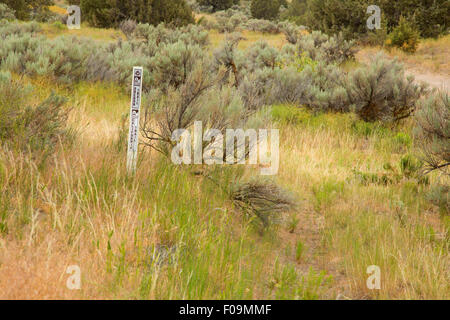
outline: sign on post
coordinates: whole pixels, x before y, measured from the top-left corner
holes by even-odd
[[[131,97],[130,120],[129,134],[127,154],[127,168],[129,173],[134,173],[136,169],[137,155],[138,147],[139,127],[141,96],[142,89],[143,71],[143,67],[134,67],[133,69],[132,92]]]

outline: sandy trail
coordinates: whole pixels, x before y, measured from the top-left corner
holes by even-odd
[[[417,70],[413,68],[406,68],[406,72],[415,76],[416,81],[421,81],[426,82],[433,87],[450,92],[450,76],[447,75],[447,76],[440,74],[425,72],[425,73],[419,70]]]

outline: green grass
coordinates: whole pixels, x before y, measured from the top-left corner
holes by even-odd
[[[31,155],[14,151],[4,152],[0,158],[0,184],[3,192],[0,196],[1,233],[19,243],[37,247],[50,231],[58,247],[71,249],[84,274],[83,289],[78,294],[66,292],[63,285],[51,293],[51,297],[104,298],[174,299],[249,299],[273,297],[292,299],[299,295],[296,282],[272,291],[267,285],[279,250],[270,230],[263,238],[254,224],[233,207],[226,192],[210,180],[193,174],[190,169],[173,165],[169,160],[142,149],[139,156],[138,175],[134,178],[128,176],[125,169],[126,150],[114,148],[116,135],[108,131],[112,123],[118,123],[123,108],[127,111],[129,102],[125,94],[107,84],[89,84],[81,83],[71,88],[58,87],[57,92],[69,94],[69,104],[73,106],[73,124],[83,132],[71,149],[60,148],[48,166],[42,169],[35,168]],[[218,182],[227,187],[239,174],[240,168],[218,169],[211,173]],[[35,93],[30,97],[43,96],[49,91],[45,79],[34,79],[33,86]],[[42,255],[50,259],[55,256],[64,261],[70,261],[72,255],[67,255],[64,249]],[[55,269],[48,282],[57,282],[60,270]],[[290,276],[300,279],[299,270],[289,270]],[[32,259],[25,254],[15,259]],[[40,261],[29,261],[34,265],[40,265]],[[87,123],[77,122],[80,117]],[[289,268],[284,263],[278,267]],[[13,258],[7,263],[15,263]]]

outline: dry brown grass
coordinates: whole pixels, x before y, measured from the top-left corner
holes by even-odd
[[[55,13],[59,13],[57,14],[63,15],[67,14],[67,10],[62,7],[57,5],[52,5],[54,6],[49,6],[50,11],[54,12]]]
[[[386,49],[385,52],[390,55],[398,57],[399,60],[411,66],[416,67],[423,71],[430,71],[450,75],[450,34],[436,39],[422,39],[419,44],[417,51],[413,54],[406,53],[398,48],[394,48]],[[378,47],[365,47],[361,52],[371,54],[383,48]]]
[[[270,243],[260,243],[258,234],[249,232],[249,227],[231,207],[222,194],[202,178],[197,178],[188,172],[162,164],[160,157],[152,153],[140,158],[139,175],[131,181],[125,175],[126,153],[115,151],[111,144],[116,137],[121,114],[128,112],[130,98],[119,89],[102,84],[82,84],[74,88],[52,87],[48,79],[28,79],[22,81],[31,81],[36,88],[35,100],[53,90],[71,96],[69,103],[75,108],[69,122],[81,132],[75,146],[69,150],[60,149],[47,170],[38,169],[30,156],[2,149],[0,157],[0,191],[11,193],[9,203],[15,212],[1,221],[8,226],[8,232],[0,234],[0,298],[7,299],[122,299],[203,298],[238,297],[235,292],[243,292],[241,298],[262,298],[267,296],[265,285],[259,278],[265,276],[260,270],[267,265],[263,259],[253,259],[248,250],[258,248],[257,256],[270,256],[266,253],[272,250]],[[181,262],[156,264],[154,248],[161,246],[180,246]],[[82,273],[82,288],[79,292],[66,289],[66,268],[70,265],[79,265]],[[185,252],[184,246],[189,246],[189,252],[200,252],[193,261]],[[204,290],[198,292],[197,281],[204,281]],[[248,282],[249,275],[255,282]],[[249,286],[241,290],[238,286]]]
[[[316,229],[322,236],[311,243],[317,256],[308,263],[316,263],[337,277],[331,292],[355,299],[449,299],[449,289],[448,218],[438,216],[440,211],[424,198],[427,186],[412,187],[411,182],[405,181],[391,185],[361,185],[354,177],[353,170],[383,172],[383,163],[397,163],[401,156],[384,144],[381,148],[377,136],[368,138],[355,135],[350,129],[351,121],[344,115],[326,115],[321,125],[305,125],[286,128],[282,134],[280,178],[305,199],[305,208],[310,216],[324,219],[322,224],[316,225]],[[381,290],[368,290],[366,284],[366,268],[371,265],[378,265],[381,269]],[[322,193],[315,191],[322,185]],[[437,183],[435,175],[431,183]]]

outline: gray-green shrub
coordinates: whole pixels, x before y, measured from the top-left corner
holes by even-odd
[[[207,31],[203,27],[195,25],[190,25],[176,29],[168,28],[166,24],[162,23],[156,26],[148,24],[138,24],[130,36],[130,38],[139,39],[144,40],[148,44],[154,44],[157,46],[164,43],[174,43],[180,41],[182,41],[187,44],[196,44],[203,47],[209,44],[209,36]]]
[[[12,80],[10,74],[6,73],[0,73],[0,143],[14,149],[24,151],[31,151],[44,157],[52,153],[60,142],[69,141],[72,137],[71,131],[67,126],[67,118],[70,111],[64,107],[66,99],[53,93],[46,99],[36,106],[28,106],[27,101],[31,92],[31,87],[24,88],[20,81]]]
[[[263,41],[258,41],[250,46],[245,53],[246,58],[245,60],[246,62],[245,67],[248,72],[253,72],[258,69],[266,68],[266,67],[274,69],[279,59],[280,54],[278,50],[270,46],[267,42]]]
[[[438,170],[448,174],[448,167],[450,163],[450,97],[446,92],[438,92],[418,101],[418,111],[416,115],[416,135],[419,146],[422,152],[422,159],[427,163],[427,172]]]
[[[170,157],[170,151],[175,142],[171,141],[172,134],[178,129],[184,129],[191,130],[195,121],[202,121],[203,133],[208,129],[215,129],[221,131],[224,137],[226,128],[241,128],[245,129],[249,127],[256,129],[262,126],[263,122],[257,115],[252,114],[250,110],[246,108],[237,90],[232,86],[219,85],[218,77],[211,76],[211,73],[205,71],[200,62],[188,76],[185,82],[176,89],[171,85],[166,93],[159,90],[152,91],[144,107],[144,117],[142,123],[142,131],[146,145]],[[202,148],[206,148],[208,143],[204,142]],[[223,159],[227,158],[225,153]]]
[[[187,78],[197,65],[199,61],[205,60],[205,53],[199,45],[188,45],[181,41],[175,43],[167,44],[162,45],[159,51],[151,60],[152,68],[152,79],[154,84],[166,91],[169,85],[176,89],[186,82]]]
[[[414,82],[414,77],[410,76],[406,77],[403,66],[395,60],[390,60],[379,53],[371,62],[369,66],[364,66],[350,73],[347,85],[347,91],[350,102],[356,114],[362,119],[370,122],[379,120],[397,122],[412,115],[415,109],[416,101],[427,92],[427,86],[424,84],[418,84]]]
[[[214,60],[214,66],[216,71],[222,68],[225,70],[223,81],[225,82],[229,81],[233,81],[235,86],[239,86],[240,83],[243,76],[243,70],[245,65],[243,52],[237,49],[237,44],[244,38],[238,33],[233,33],[227,37],[222,46],[214,50],[213,54]]]
[[[419,33],[412,24],[403,17],[401,17],[399,23],[388,36],[388,43],[392,46],[397,47],[404,51],[409,53],[413,53],[416,51],[419,44]]]
[[[119,25],[120,30],[124,33],[128,40],[131,36],[134,32],[137,26],[137,22],[131,19],[126,19],[128,20],[123,20]]]
[[[263,33],[276,34],[280,32],[280,29],[278,25],[274,22],[268,20],[262,19],[250,19],[245,23],[244,28],[249,30],[252,31],[259,32]]]
[[[291,44],[297,44],[299,36],[299,32],[304,29],[304,27],[298,26],[295,24],[288,21],[283,21],[278,23],[280,30],[285,36],[287,41]]]
[[[37,33],[41,31],[42,29],[38,23],[34,22],[23,23],[19,23],[4,21],[0,21],[0,38],[3,40],[12,35],[22,35],[28,33],[36,34]]]
[[[340,68],[333,64],[328,64],[321,60],[317,65],[307,65],[302,72],[306,79],[311,79],[311,84],[309,88],[310,96],[309,100],[305,104],[313,110],[317,112],[350,112],[350,103],[347,92],[346,80],[347,76]]]
[[[130,41],[119,41],[115,43],[105,43],[83,38],[64,36],[53,39],[49,39],[38,34],[39,25],[32,23],[26,24],[0,23],[0,69],[25,74],[51,77],[66,84],[83,80],[92,81],[111,81],[122,83],[129,80],[131,76],[130,71],[134,65],[142,65],[145,69],[147,79],[158,81],[164,79],[160,73],[182,72],[182,68],[177,69],[164,63],[170,57],[166,55],[171,52],[171,64],[178,60],[172,55],[177,55],[181,58],[181,53],[189,55],[198,55],[201,50],[208,42],[208,34],[202,27],[190,26],[179,29],[170,29],[162,25],[155,27],[148,25],[138,25],[130,37]],[[157,85],[154,81],[146,82],[145,89]],[[171,47],[181,48],[179,53],[175,54]],[[170,67],[171,70],[164,71],[164,67]],[[178,63],[177,68],[181,67]]]
[[[346,41],[341,33],[333,36],[329,36],[319,31],[314,31],[310,34],[304,35],[297,41],[298,49],[300,53],[306,52],[313,60],[323,60],[328,63],[337,63],[339,64],[349,59],[354,58],[355,51],[354,41]]]
[[[15,10],[14,10],[10,8],[5,4],[4,3],[0,3],[0,20],[4,19],[9,20],[14,20],[15,18]]]
[[[297,72],[296,68],[290,67],[283,69],[277,67],[273,69],[267,68],[257,69],[255,72],[247,73],[239,87],[244,103],[249,109],[256,110],[263,106],[269,106],[275,104],[284,103],[300,105],[301,104],[307,104],[313,99],[311,95],[311,78],[307,77],[307,74],[303,72]]]

